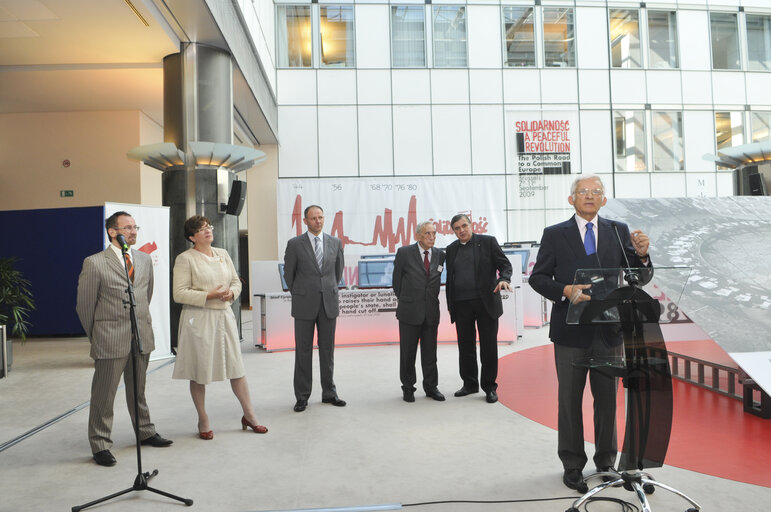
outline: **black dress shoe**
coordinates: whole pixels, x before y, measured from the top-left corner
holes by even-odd
[[[478,392],[478,389],[474,390],[472,390],[464,386],[454,393],[455,398],[456,397],[461,397]]]
[[[116,458],[113,456],[109,450],[103,450],[93,454],[93,458],[95,462],[99,465],[104,466],[114,466],[117,462]]]
[[[496,390],[491,390],[486,392],[486,401],[489,403],[494,403],[498,401],[498,396]]]
[[[607,467],[597,467],[596,470],[597,473],[615,473],[615,469],[609,466],[605,466]],[[615,480],[615,477],[610,475],[604,475],[600,478],[602,478],[603,482],[609,482]]]
[[[434,389],[426,391],[426,396],[433,399],[433,400],[440,401],[445,401],[445,397],[438,389],[434,388]]]
[[[307,407],[307,400],[297,400],[297,401],[293,408],[295,412],[300,412],[304,411]]]
[[[403,400],[406,402],[415,402],[415,400],[414,391],[403,390]]]
[[[563,482],[568,488],[576,490],[583,493],[587,491],[588,488],[583,479],[582,471],[578,469],[565,469],[563,476]]]
[[[148,445],[154,447],[166,447],[170,446],[173,442],[172,440],[166,439],[162,437],[157,433],[141,441],[141,445]]]
[[[323,398],[322,401],[324,403],[331,404],[337,407],[342,407],[346,406],[346,402],[345,401],[340,399],[336,396],[329,398]]]

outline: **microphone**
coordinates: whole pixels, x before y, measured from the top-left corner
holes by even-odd
[[[117,234],[116,239],[120,245],[121,248],[124,253],[129,251],[129,246],[123,234]]]
[[[640,281],[639,277],[636,273],[631,271],[631,267],[618,230],[618,226],[616,222],[610,222],[613,228],[626,263],[626,268],[627,272],[624,278],[630,286],[638,285]]]

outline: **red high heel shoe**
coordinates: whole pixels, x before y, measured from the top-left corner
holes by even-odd
[[[209,431],[203,432],[198,432],[200,433],[198,435],[200,439],[207,440],[212,440],[214,436],[213,431]]]
[[[255,432],[259,434],[263,434],[268,432],[268,428],[264,426],[257,424],[258,425],[253,425],[246,420],[243,415],[241,420],[242,430],[246,430],[248,426],[250,428]]]

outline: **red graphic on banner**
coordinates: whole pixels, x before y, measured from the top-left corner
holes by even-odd
[[[156,242],[151,242],[153,243],[146,243],[139,248],[138,250],[147,254],[151,254],[153,252],[157,250],[157,246]]]
[[[337,211],[334,217],[330,234],[339,237],[344,247],[349,244],[365,246],[373,246],[378,245],[388,249],[389,253],[393,253],[397,246],[409,245],[417,227],[417,202],[416,195],[411,195],[407,210],[407,218],[399,217],[394,231],[393,209],[385,208],[383,215],[377,215],[374,222],[372,238],[370,242],[357,241],[344,234],[344,211]],[[303,219],[302,196],[298,194],[295,200],[291,218],[291,225],[295,230],[297,237],[303,233]],[[481,217],[478,221],[474,221],[470,211],[464,212],[472,221],[472,228],[475,233],[486,233],[488,224],[486,217]],[[438,234],[444,235],[453,233],[449,220],[435,219],[427,219],[434,223]]]

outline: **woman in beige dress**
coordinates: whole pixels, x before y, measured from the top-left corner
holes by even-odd
[[[198,416],[199,438],[206,440],[213,439],[213,434],[205,408],[205,386],[214,381],[230,380],[232,389],[243,409],[242,429],[250,428],[257,433],[265,433],[269,430],[258,423],[252,406],[240,350],[238,330],[231,305],[241,291],[241,284],[229,254],[223,249],[212,247],[213,228],[208,218],[201,216],[193,216],[184,223],[185,237],[195,245],[176,258],[173,273],[173,299],[183,305],[179,327],[177,354],[173,378],[190,380],[190,391]]]

